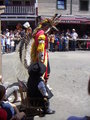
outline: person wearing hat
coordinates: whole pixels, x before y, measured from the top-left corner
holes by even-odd
[[[31,98],[41,98],[42,99],[42,103],[44,107],[43,112],[45,114],[54,114],[55,112],[55,111],[50,109],[49,106],[49,101],[48,97],[49,99],[49,94],[48,93],[43,79],[42,78],[42,77],[46,70],[46,66],[41,62],[34,62],[36,63],[32,63],[28,69],[29,76],[27,86],[28,90],[27,88],[27,96]]]
[[[74,50],[75,52],[76,46],[76,42],[78,35],[75,29],[72,29],[72,34],[71,35],[72,39],[71,44],[71,50]]]
[[[25,29],[26,36],[28,36],[28,34],[31,38],[32,33],[32,29],[29,23],[30,22],[25,22],[23,25]]]
[[[47,84],[48,79],[50,74],[50,66],[49,62],[48,49],[48,38],[51,33],[52,30],[54,30],[58,31],[57,27],[56,29],[56,24],[57,24],[56,19],[60,17],[60,15],[59,17],[56,13],[53,18],[49,19],[48,18],[44,19],[38,24],[37,28],[33,31],[32,36],[34,40],[32,47],[31,54],[31,62],[43,62],[46,67],[46,69],[45,73],[43,77],[44,78],[44,82]],[[55,25],[54,22],[56,23]]]
[[[50,67],[49,62],[48,49],[47,51],[48,47],[48,38],[47,34],[49,33],[48,29],[49,31],[48,27],[48,23],[43,23],[41,26],[43,27],[35,33],[33,33],[34,42],[32,46],[31,55],[31,62],[43,62],[46,67],[46,70],[44,76],[43,75],[45,83],[47,83],[48,78],[50,73]]]
[[[4,100],[5,98],[6,90],[4,86],[0,85],[0,104],[1,108],[3,108],[7,113],[7,120],[12,120],[10,119],[14,120],[12,119],[19,117],[17,118],[21,120],[25,115],[25,113],[23,112],[19,112],[18,107],[17,109],[16,105],[12,104],[9,102]]]

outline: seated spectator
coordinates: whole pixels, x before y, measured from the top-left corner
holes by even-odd
[[[43,79],[42,78],[42,77],[46,70],[46,68],[44,64],[40,62],[36,62],[36,63],[31,64],[28,70],[29,75],[30,75],[28,79],[27,88],[27,96],[33,98],[41,98],[42,99],[43,113],[46,114],[53,114],[56,112],[52,110],[49,108],[49,99],[50,97],[46,89],[46,87]]]
[[[11,102],[5,101],[4,100],[6,91],[4,86],[0,85],[0,105],[5,111],[6,109],[7,115],[7,120],[11,120],[9,119],[13,120],[16,119],[14,120],[19,120],[17,119],[22,120],[25,115],[25,113],[23,112],[19,112],[19,111],[16,106],[16,105],[9,103]]]
[[[0,79],[1,85],[3,85],[5,87],[6,91],[5,99],[8,100],[8,98],[12,95],[14,95],[14,99],[13,102],[19,101],[18,100],[18,94],[19,86],[15,84],[12,84],[10,85],[4,82],[3,84],[2,80],[2,76],[0,74]]]

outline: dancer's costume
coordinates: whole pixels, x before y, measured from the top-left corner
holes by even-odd
[[[38,62],[36,61],[43,62],[46,67],[46,71],[44,77],[45,80],[49,79],[48,78],[48,77],[50,70],[48,69],[50,69],[48,65],[48,61],[49,63],[48,58],[48,49],[47,51],[48,47],[48,40],[47,36],[43,30],[41,30],[37,32],[34,39],[35,40],[33,45],[31,54],[32,58],[32,62]],[[37,49],[33,50],[35,46],[35,48]]]
[[[50,19],[47,18],[41,21],[35,29],[32,34],[33,35],[29,37],[31,38],[26,41],[29,41],[27,45],[25,41],[24,40],[25,46],[25,48],[23,43],[20,47],[20,57],[21,61],[24,61],[24,64],[27,69],[29,65],[33,62],[43,62],[46,67],[46,71],[44,77],[46,83],[50,72],[49,62],[48,53],[48,40],[47,33],[48,35],[50,31],[55,29],[56,30],[58,29],[55,26],[60,22],[59,18],[61,17],[59,16],[56,14],[55,16]],[[30,62],[27,66],[28,61],[27,63],[28,59],[26,58],[27,52],[27,50],[30,56]],[[24,48],[26,52],[25,53],[24,51],[25,55],[22,54],[22,52]],[[24,59],[25,60],[21,60],[24,58],[21,56],[25,56]],[[47,30],[44,29],[46,26]]]

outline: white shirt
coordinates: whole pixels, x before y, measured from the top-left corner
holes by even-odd
[[[6,34],[6,37],[9,37],[10,33],[8,31]]]
[[[71,34],[72,38],[72,39],[76,40],[78,36],[79,35],[75,32],[74,32]]]
[[[6,40],[6,44],[10,45],[10,38],[7,38]]]
[[[11,41],[11,46],[14,47],[14,41]]]

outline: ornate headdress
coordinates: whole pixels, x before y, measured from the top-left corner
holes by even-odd
[[[51,18],[46,18],[42,20],[41,21],[35,29],[33,33],[33,35],[34,37],[36,33],[41,29],[47,26],[48,28],[46,32],[44,33],[48,33],[52,28],[57,31],[59,30],[56,28],[56,26],[59,22],[60,24],[60,19],[58,19],[62,16],[60,15],[56,14]]]

